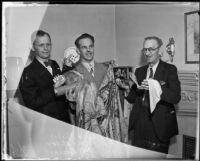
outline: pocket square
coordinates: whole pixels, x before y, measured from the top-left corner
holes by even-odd
[[[161,84],[159,85],[163,85],[167,82],[162,81],[158,82]]]

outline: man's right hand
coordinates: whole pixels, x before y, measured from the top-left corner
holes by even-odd
[[[70,58],[72,57],[72,55],[68,56],[70,57],[64,58],[64,60],[63,60],[65,65],[69,67],[72,67],[73,62],[72,62]]]
[[[137,81],[137,79],[134,73],[130,73],[129,78],[130,76],[130,80],[133,80],[129,82],[133,84],[129,84],[132,86],[134,83],[138,86],[136,87],[139,87],[139,85]]]
[[[128,81],[128,83],[126,83],[120,79],[118,78],[115,80],[117,85],[122,88],[126,90],[129,90],[130,89],[130,85]]]

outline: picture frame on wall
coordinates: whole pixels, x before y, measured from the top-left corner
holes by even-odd
[[[188,64],[195,64],[199,63],[199,58],[200,52],[199,54],[200,49],[199,44],[199,21],[200,17],[199,16],[200,10],[196,10],[198,11],[195,11],[184,13],[185,31],[185,63]]]

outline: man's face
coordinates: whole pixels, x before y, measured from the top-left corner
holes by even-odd
[[[36,52],[36,56],[37,56],[43,59],[48,59],[50,56],[52,45],[51,47],[51,42],[50,38],[46,35],[42,36],[37,36],[34,43],[33,47],[35,52]]]
[[[143,53],[145,56],[146,60],[148,64],[152,64],[152,65],[156,63],[160,58],[159,50],[159,46],[156,40],[152,39],[144,41],[143,48]]]
[[[93,60],[94,56],[94,44],[90,38],[83,38],[85,39],[81,39],[79,42],[79,46],[78,50],[83,61],[90,62]]]

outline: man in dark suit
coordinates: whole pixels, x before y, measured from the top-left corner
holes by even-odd
[[[176,104],[180,101],[181,97],[180,92],[180,82],[178,78],[177,69],[174,65],[163,62],[160,58],[160,48],[163,44],[161,39],[157,37],[154,36],[150,37],[146,37],[144,40],[143,47],[142,51],[145,57],[148,64],[136,69],[135,74],[135,78],[132,78],[138,81],[138,86],[136,82],[133,84],[127,97],[126,98],[130,103],[134,103],[133,108],[130,115],[129,128],[129,138],[132,142],[132,145],[164,153],[168,153],[170,138],[178,134],[178,130],[176,114],[174,104]],[[161,88],[162,94],[160,95],[160,99],[156,105],[154,111],[150,113],[149,90],[149,84],[148,77],[158,82],[158,84]]]
[[[69,116],[67,107],[64,96],[56,96],[56,92],[54,89],[54,85],[53,78],[57,75],[61,74],[59,66],[54,60],[50,60],[50,55],[52,47],[50,35],[48,33],[41,30],[37,30],[33,43],[32,49],[35,53],[35,57],[30,65],[25,68],[22,75],[19,85],[19,89],[21,93],[25,106],[32,109],[36,111],[57,119],[65,122],[69,123]]]

